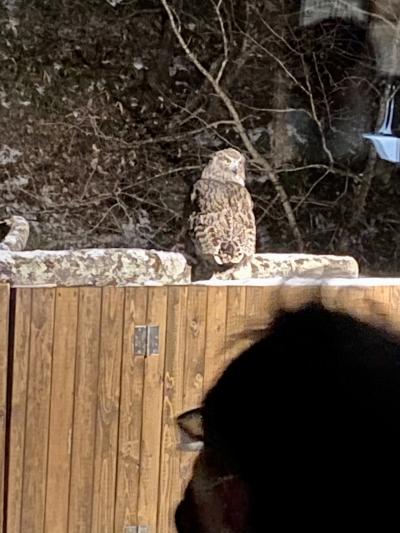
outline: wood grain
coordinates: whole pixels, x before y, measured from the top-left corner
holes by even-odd
[[[74,407],[72,438],[70,491],[69,505],[68,528],[69,533],[87,533],[92,531],[91,524],[94,485],[93,481],[96,426],[98,373],[99,369],[99,349],[102,295],[100,288],[79,288],[79,297],[76,359],[75,368]]]
[[[94,473],[94,484],[92,518],[92,531],[108,533],[113,533],[114,527],[118,439],[119,411],[120,383],[122,348],[122,341],[124,301],[124,289],[108,287],[102,289],[102,311],[100,337],[98,392]]]
[[[27,400],[27,393],[29,358],[30,342],[31,316],[32,289],[17,289],[16,294],[13,363],[13,374],[10,435],[10,450],[8,484],[7,519],[7,524],[9,531],[19,532],[21,525],[22,501],[24,466],[25,433]]]
[[[32,293],[32,305],[30,343],[29,372],[28,382],[25,439],[21,531],[42,531],[44,527],[46,489],[50,403],[53,344],[54,312],[55,302],[55,289],[35,289]]]
[[[56,290],[55,318],[53,348],[52,382],[51,387],[49,441],[45,519],[45,531],[57,533],[66,533],[68,526],[69,489],[70,479],[72,423],[73,423],[74,384],[78,311],[78,290],[61,288]]]
[[[125,527],[138,524],[138,507],[139,473],[142,427],[143,394],[144,380],[144,357],[137,356],[133,340],[135,327],[146,323],[147,311],[147,299],[148,289],[144,287],[126,288],[124,331],[122,362],[120,413],[117,476],[117,490],[115,516],[115,531],[123,532]]]
[[[179,501],[182,488],[182,484],[179,473],[180,457],[178,448],[179,440],[176,425],[176,418],[182,411],[182,395],[185,348],[186,324],[187,288],[175,287],[168,287],[168,301],[166,335],[166,346],[163,402],[159,488],[159,497],[157,531],[172,531],[172,527],[175,509]]]
[[[189,286],[188,291],[186,322],[185,360],[184,365],[182,411],[184,411],[197,407],[201,404],[203,397],[204,369],[207,301],[207,287],[197,286]],[[182,481],[182,488],[186,485],[190,477],[195,453],[182,451],[180,461],[180,474]]]
[[[220,375],[225,367],[225,339],[227,320],[227,309],[228,287],[208,287],[207,304],[207,317],[205,341],[204,384],[204,393],[206,393]]]
[[[156,325],[160,326],[159,337],[159,354],[146,357],[144,362],[145,366],[143,400],[143,413],[140,458],[140,475],[138,509],[138,525],[145,525],[152,531],[157,531],[158,488],[160,463],[161,427],[162,419],[163,389],[165,356],[166,313],[167,307],[167,287],[148,288],[147,325]]]

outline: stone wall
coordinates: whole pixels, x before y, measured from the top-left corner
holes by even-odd
[[[155,250],[114,248],[108,249],[87,249],[52,251],[37,250],[33,251],[24,251],[29,234],[29,223],[22,217],[14,216],[0,223],[8,229],[0,243],[0,283],[8,283],[12,286],[102,286],[110,285],[119,286],[159,284],[160,285],[187,284],[192,283],[191,270],[183,254]],[[346,256],[299,254],[255,254],[251,259],[239,266],[214,276],[215,280],[269,279],[278,277],[285,278],[328,278],[357,278],[359,273],[358,265],[354,258]]]
[[[0,251],[0,282],[9,283],[13,286],[100,286],[110,285],[121,286],[159,284],[191,284],[191,269],[182,254],[152,250],[134,249],[81,249],[83,250],[43,251],[24,251],[18,252]],[[294,277],[319,278],[339,277],[346,278],[358,278],[358,265],[353,257],[325,255],[291,254],[256,254],[246,268],[233,270],[218,276],[218,280],[263,279],[277,277],[290,278]]]

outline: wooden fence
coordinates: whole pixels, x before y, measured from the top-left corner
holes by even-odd
[[[296,305],[309,298],[315,287],[291,287],[189,286],[118,288],[13,288],[9,313],[9,289],[0,285],[0,479],[5,481],[0,507],[4,502],[3,533],[112,533],[134,533],[137,526],[146,526],[149,533],[172,533],[174,510],[190,473],[193,453],[177,451],[176,415],[199,404],[203,395],[229,360],[250,342],[249,331],[266,324],[278,305]],[[382,313],[394,326],[400,326],[400,286],[380,287],[324,287],[322,297],[329,305],[349,309],[362,316]],[[7,341],[9,315],[11,337]]]

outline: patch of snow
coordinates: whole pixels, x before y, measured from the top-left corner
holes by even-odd
[[[22,188],[26,186],[29,182],[29,177],[21,175],[16,175],[18,176],[8,178],[1,183],[0,184],[0,190],[2,190],[14,188]]]
[[[222,280],[214,279],[194,282],[193,285],[222,286],[307,286],[315,286],[322,285],[344,287],[364,287],[387,286],[400,286],[400,278],[387,277],[355,278],[295,278],[273,277],[272,278],[258,279],[251,278],[238,280]]]
[[[122,3],[123,0],[107,0],[105,1],[113,7],[115,7],[119,4]]]
[[[186,59],[181,56],[177,56],[173,58],[172,66],[169,67],[169,74],[172,78],[178,71],[182,70],[187,72],[188,70],[187,66],[185,64],[185,60]]]
[[[14,149],[5,144],[4,143],[0,149],[0,165],[4,166],[5,165],[12,163],[14,163],[22,156],[22,152],[16,149]]]
[[[10,13],[14,13],[16,11],[17,7],[18,0],[4,0],[4,4],[6,8]]]
[[[135,57],[133,60],[133,65],[136,70],[143,70],[145,67],[143,61],[141,57]]]
[[[247,130],[248,135],[250,139],[253,143],[257,142],[263,134],[267,134],[269,137],[269,132],[267,128],[263,127],[258,127],[251,129]]]

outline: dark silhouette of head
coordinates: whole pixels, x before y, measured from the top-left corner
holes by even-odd
[[[397,514],[397,485],[400,481],[400,341],[393,333],[358,320],[347,314],[330,311],[317,304],[310,304],[297,311],[280,313],[262,338],[236,358],[227,368],[214,387],[208,392],[201,407],[178,417],[178,424],[186,437],[204,444],[194,466],[192,478],[176,511],[176,525],[179,533],[207,533],[212,532],[237,533],[286,532],[296,528],[315,532],[346,527],[359,531],[361,527],[382,527],[386,520],[395,519]]]

